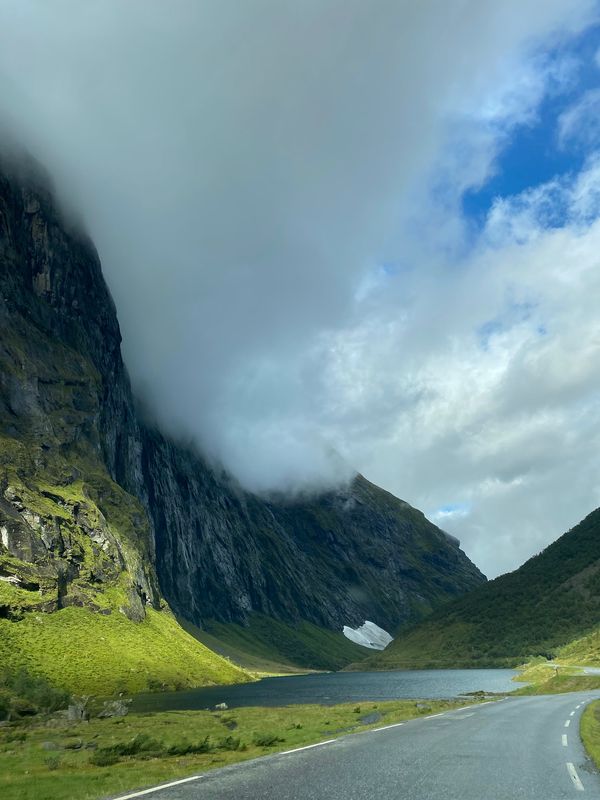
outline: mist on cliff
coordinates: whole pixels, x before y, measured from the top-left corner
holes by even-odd
[[[585,313],[576,327],[564,308],[564,288],[552,272],[557,259],[573,259],[573,239],[579,237],[579,273],[592,257],[596,228],[586,227],[584,242],[569,222],[553,235],[538,223],[532,198],[494,206],[476,236],[461,208],[464,194],[485,184],[514,129],[532,124],[544,98],[567,87],[577,66],[563,46],[593,22],[594,5],[585,0],[422,2],[342,0],[252,0],[243,3],[145,0],[1,0],[0,5],[0,114],[3,123],[52,172],[62,203],[82,217],[97,246],[122,327],[124,356],[135,390],[165,430],[191,441],[253,491],[297,491],[335,487],[359,471],[427,512],[458,537],[488,575],[515,565],[593,508],[597,446],[582,408],[598,385]],[[566,440],[579,442],[588,474],[559,510],[552,499],[575,463],[557,465],[552,455]],[[595,166],[590,160],[578,183],[558,187],[573,208]],[[567,375],[569,344],[584,337],[590,350]],[[590,278],[584,278],[569,300],[589,306]],[[544,325],[558,335],[538,342],[534,331]]]

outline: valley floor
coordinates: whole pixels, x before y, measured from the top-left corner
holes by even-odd
[[[348,704],[333,706],[304,705],[281,708],[237,708],[230,711],[187,711],[150,714],[130,714],[124,718],[94,719],[88,722],[72,723],[57,718],[16,723],[0,728],[0,798],[8,800],[92,800],[175,779],[282,750],[288,750],[351,733],[461,707],[474,701],[429,701],[399,700],[391,702]]]

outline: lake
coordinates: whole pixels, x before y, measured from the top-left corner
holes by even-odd
[[[512,691],[518,687],[511,680],[517,671],[508,669],[455,669],[451,670],[405,670],[386,672],[341,672],[266,678],[254,683],[202,688],[178,692],[148,693],[135,696],[131,707],[132,711],[193,710],[211,708],[224,701],[229,707],[244,706],[281,706],[293,704],[314,703],[328,705],[346,702],[408,698],[440,699],[454,697],[481,690],[502,693]]]

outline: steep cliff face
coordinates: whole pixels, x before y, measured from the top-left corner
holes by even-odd
[[[265,500],[244,492],[234,482],[210,469],[199,455],[180,447],[139,420],[120,353],[120,335],[116,314],[92,244],[60,216],[42,178],[33,168],[0,165],[0,597],[0,616],[16,617],[33,609],[50,612],[77,605],[108,614],[119,608],[133,621],[161,607],[161,591],[177,614],[201,626],[209,620],[247,624],[253,614],[262,614],[294,626],[303,621],[338,631],[344,625],[359,626],[366,618],[390,630],[419,617],[436,604],[476,586],[485,580],[458,547],[419,512],[359,477],[348,488],[314,498]]]
[[[59,216],[38,172],[30,165],[17,170],[5,166],[0,172],[0,665],[11,668],[27,667],[72,691],[87,693],[246,680],[246,675],[199,644],[179,627],[160,595],[155,567],[152,528],[143,504],[114,480],[120,471],[135,481],[135,460],[128,451],[140,441],[129,386],[120,358],[120,337],[113,304],[102,279],[99,262],[92,245],[69,227]]]
[[[20,562],[37,565],[44,598],[37,606],[46,610],[92,603],[97,588],[124,579],[125,607],[131,618],[143,619],[145,603],[158,609],[159,593],[154,567],[153,540],[144,508],[111,479],[117,451],[111,430],[127,416],[129,404],[120,402],[120,414],[113,413],[119,394],[127,396],[127,384],[120,360],[120,336],[113,303],[102,279],[99,261],[89,241],[68,231],[31,165],[28,172],[0,175],[0,424],[2,476],[0,503],[1,549]]]
[[[159,434],[146,432],[144,439],[144,480],[149,492],[148,505],[154,523],[157,560],[162,589],[179,614],[200,625],[208,619],[243,623],[253,611],[294,624],[303,619],[340,632],[344,624],[358,626],[368,619],[391,631],[410,620],[421,618],[430,608],[482,582],[482,576],[455,544],[418,511],[358,476],[349,487],[312,498],[270,501],[250,495],[214,475],[197,456],[165,441]]]

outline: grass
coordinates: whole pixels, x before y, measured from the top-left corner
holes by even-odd
[[[557,658],[561,663],[585,666],[600,666],[600,629],[597,629],[584,636],[573,640],[557,651]]]
[[[586,707],[581,719],[580,730],[581,737],[587,752],[594,762],[597,768],[600,769],[600,701],[595,701]]]
[[[474,701],[429,701],[425,704],[410,699],[378,703],[344,704],[333,706],[303,705],[278,708],[242,708],[221,712],[197,711],[132,714],[124,718],[94,719],[86,723],[69,723],[64,720],[31,720],[0,729],[0,798],[8,800],[91,800],[153,785],[281,750],[286,750],[353,732],[463,706]]]
[[[516,695],[534,695],[553,694],[577,691],[588,691],[600,688],[600,675],[587,675],[583,673],[579,665],[565,663],[561,658],[560,662],[537,658],[522,666],[519,673],[513,680],[527,684],[512,693]]]
[[[50,614],[30,613],[18,622],[0,619],[0,664],[15,671],[24,668],[75,694],[109,694],[122,691],[128,693],[160,688],[180,688],[212,684],[237,683],[249,680],[247,673],[209,650],[184,631],[168,611],[146,610],[146,617],[141,623],[133,622],[117,611],[107,615],[99,614],[86,608],[70,607]]]
[[[600,675],[586,675],[572,671],[560,672],[556,675],[547,670],[548,676],[545,680],[543,676],[536,680],[512,693],[515,695],[535,695],[554,694],[570,692],[595,690],[600,688]]]

